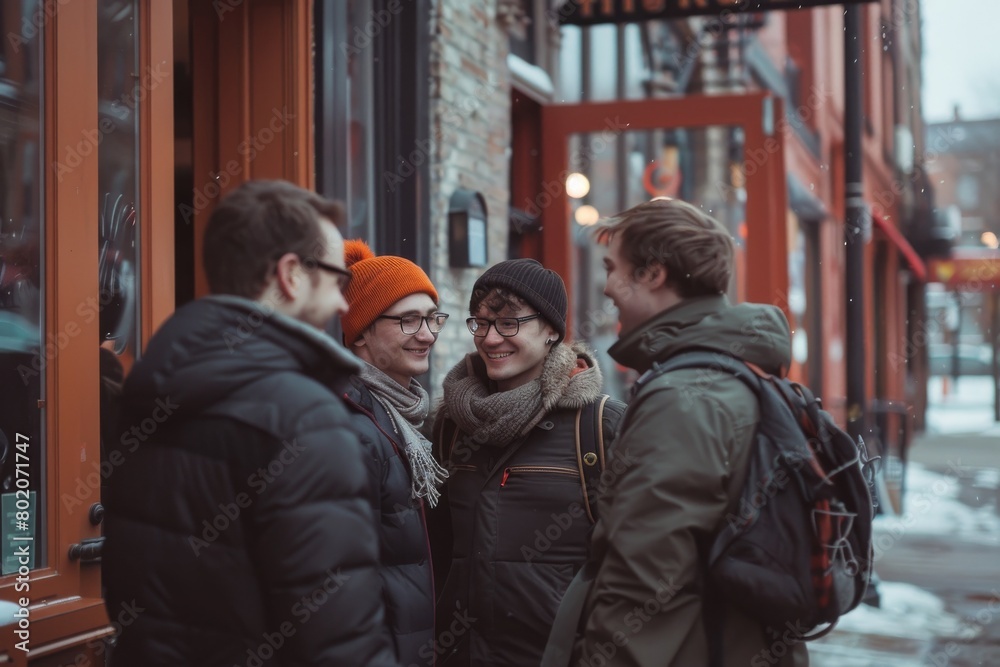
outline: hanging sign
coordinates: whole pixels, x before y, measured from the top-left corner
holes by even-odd
[[[876,0],[568,0],[557,10],[561,24],[578,25],[637,22],[652,19],[669,19],[703,15],[709,16],[727,13],[740,13],[809,8],[828,5],[861,4]]]

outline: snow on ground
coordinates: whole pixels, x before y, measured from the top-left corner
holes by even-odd
[[[944,602],[935,595],[909,584],[883,581],[879,586],[881,608],[862,605],[841,618],[833,634],[809,644],[810,667],[917,667],[927,664],[924,658],[935,636],[972,638],[976,631],[966,625],[956,616],[946,612]]]
[[[943,636],[960,637],[964,635],[971,636],[974,631],[963,624],[958,617],[945,612],[944,602],[933,594],[910,584],[882,581],[878,587],[881,601],[879,609],[863,604],[840,619],[836,630],[865,634],[874,634],[891,637],[926,639],[931,636]]]
[[[929,471],[922,465],[911,462],[907,464],[906,489],[903,514],[897,516],[879,515],[875,518],[876,552],[885,540],[879,540],[878,535],[887,535],[894,538],[904,535],[941,535],[981,544],[1000,546],[1000,519],[994,506],[972,507],[958,500],[959,484],[956,471],[943,474]],[[994,487],[1000,482],[1000,471],[988,470],[979,475],[978,481],[991,482]]]
[[[926,415],[926,430],[928,434],[974,433],[982,435],[1000,436],[1000,426],[993,418],[993,385],[992,378],[985,376],[972,376],[960,377],[957,383],[951,378],[947,379],[947,393],[945,393],[945,378],[935,376],[928,379],[928,407]]]
[[[832,634],[809,644],[810,667],[919,667],[942,663],[927,659],[941,656],[927,656],[935,637],[973,638],[980,628],[964,623],[959,617],[945,611],[945,604],[940,598],[918,587],[904,583],[881,581],[878,586],[882,605],[878,608],[862,605],[842,618]],[[908,462],[906,472],[906,492],[903,511],[899,516],[878,515],[875,521],[875,549],[904,535],[937,535],[959,540],[1000,546],[1000,519],[994,506],[975,508],[959,501],[960,484],[957,470],[932,471],[917,463]],[[990,377],[962,377],[957,384],[951,382],[946,396],[941,378],[933,377],[928,384],[927,430],[929,434],[967,434],[979,436],[1000,436],[1000,423],[993,421],[993,385]],[[976,470],[975,487],[1000,488],[1000,470]]]
[[[882,605],[878,608],[862,605],[842,618],[832,634],[809,645],[811,667],[919,667],[935,663],[927,661],[935,636],[971,638],[980,630],[965,623],[956,615],[946,612],[944,602],[938,597],[918,587],[904,583],[881,581],[878,586]],[[880,549],[890,548],[903,535],[936,535],[964,541],[1000,546],[1000,517],[993,506],[975,508],[959,501],[960,484],[957,471],[936,472],[912,461],[907,465],[906,490],[903,513],[897,516],[876,516],[874,541],[877,559]],[[952,396],[951,410],[964,404],[970,406],[969,413],[982,413],[983,397],[982,392],[977,396]],[[976,473],[976,486],[996,488],[1000,483],[1000,470],[983,470]],[[968,431],[973,424],[966,416],[949,424],[939,411],[937,425]],[[992,428],[992,406],[990,402],[988,419],[980,422]]]

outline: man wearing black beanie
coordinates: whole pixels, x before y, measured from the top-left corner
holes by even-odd
[[[443,667],[497,667],[539,664],[561,596],[586,557],[593,516],[594,491],[585,491],[587,483],[599,474],[605,446],[610,446],[625,405],[601,395],[602,377],[593,354],[582,343],[562,344],[566,334],[567,293],[561,276],[529,258],[504,261],[488,269],[474,284],[467,325],[477,348],[450,371],[444,382],[444,401],[433,429],[436,453],[450,473],[441,504],[434,512],[436,571],[446,575],[437,607],[437,628],[451,631],[456,641],[434,647]],[[594,452],[581,451],[581,442],[596,443]]]

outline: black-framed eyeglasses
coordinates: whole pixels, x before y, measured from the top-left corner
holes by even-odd
[[[468,327],[473,336],[478,337],[487,337],[491,325],[502,337],[512,337],[518,334],[521,323],[533,320],[540,317],[540,313],[536,313],[532,315],[521,317],[504,317],[493,319],[470,317],[466,321]]]
[[[402,333],[406,335],[415,335],[420,329],[424,322],[426,323],[429,331],[433,334],[438,334],[443,328],[450,314],[438,312],[427,316],[423,316],[416,314],[411,314],[399,316],[382,315],[375,319],[385,319],[398,321]]]
[[[349,285],[353,276],[350,270],[326,263],[313,257],[305,257],[299,256],[300,260],[307,269],[317,268],[337,275],[338,279],[338,285],[341,291],[345,291]]]

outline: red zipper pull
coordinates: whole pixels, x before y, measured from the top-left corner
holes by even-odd
[[[510,468],[506,468],[502,476],[502,478],[500,486],[503,487],[505,486],[508,479],[510,475],[511,470]]]

